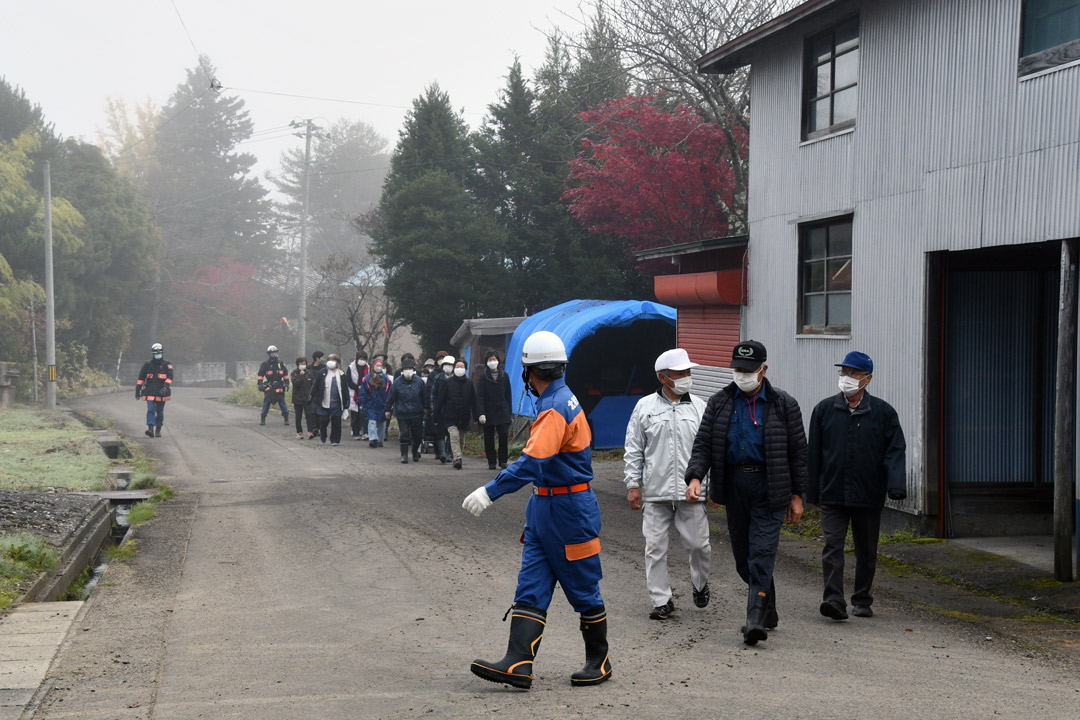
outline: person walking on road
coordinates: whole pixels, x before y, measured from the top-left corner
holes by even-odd
[[[907,495],[905,462],[906,444],[897,413],[891,405],[867,392],[874,371],[873,360],[863,352],[849,352],[839,365],[839,393],[820,401],[812,412],[809,429],[808,485],[807,502],[820,506],[820,517],[825,540],[822,556],[824,590],[820,613],[834,620],[844,620],[848,617],[844,591],[844,546],[849,526],[852,534],[856,563],[852,615],[871,618],[873,598],[871,590],[875,574],[881,515],[886,499],[903,500]]]
[[[446,427],[439,421],[440,410],[438,403],[441,387],[453,374],[453,368],[456,362],[455,358],[444,351],[439,351],[435,358],[437,370],[430,375],[427,383],[429,406],[431,410],[432,426],[430,432],[432,436],[436,455],[441,463],[447,462],[450,452],[448,435]]]
[[[645,538],[645,577],[652,608],[650,619],[665,620],[675,609],[668,577],[668,550],[670,528],[674,525],[684,549],[689,552],[692,596],[696,607],[705,608],[710,600],[709,578],[711,559],[710,530],[703,491],[696,502],[688,502],[686,496],[687,487],[683,474],[689,462],[692,448],[705,408],[705,402],[690,394],[694,364],[684,349],[676,348],[663,353],[655,360],[654,369],[662,386],[657,392],[641,399],[636,405],[629,420],[624,445],[625,481],[630,509],[642,511],[642,532]]]
[[[508,437],[511,420],[512,396],[509,378],[501,365],[501,359],[497,351],[491,350],[485,356],[486,369],[480,377],[477,389],[477,405],[478,421],[483,426],[485,452],[489,470],[495,470],[497,461],[499,469],[507,468],[508,452]],[[495,436],[498,435],[498,454],[496,454]]]
[[[160,437],[164,419],[165,402],[171,398],[171,387],[173,380],[173,365],[163,357],[163,346],[159,343],[154,343],[151,347],[152,358],[142,365],[136,384],[135,395],[136,400],[144,399],[147,403],[146,423],[147,427],[145,434],[149,437]]]
[[[320,436],[321,443],[326,443],[329,429],[329,439],[332,447],[340,444],[342,416],[347,407],[347,397],[351,387],[348,373],[341,371],[339,355],[332,354],[327,357],[326,365],[314,376],[309,400],[316,408],[319,420]]]
[[[395,413],[398,421],[401,462],[406,465],[409,461],[410,448],[413,460],[417,463],[420,459],[420,446],[423,430],[423,420],[430,410],[425,384],[416,376],[415,361],[412,357],[407,357],[403,360],[400,376],[394,380],[388,396],[384,416],[388,421]]]
[[[711,471],[710,492],[713,501],[726,506],[729,536],[738,574],[748,585],[747,621],[741,629],[745,644],[752,645],[765,639],[778,622],[773,574],[781,527],[785,520],[795,524],[801,519],[807,483],[807,446],[800,407],[795,399],[766,380],[766,347],[753,339],[734,346],[731,363],[734,381],[709,398],[685,474],[687,484],[686,499],[695,503],[701,496],[701,480]]]
[[[385,442],[387,419],[384,415],[388,396],[392,383],[386,375],[383,361],[377,358],[372,365],[372,370],[362,382],[360,388],[360,405],[364,408],[367,418],[367,433],[370,448],[382,447]]]
[[[526,508],[526,522],[521,539],[524,546],[514,603],[509,612],[512,616],[507,653],[501,661],[475,660],[469,669],[482,679],[528,689],[533,682],[533,662],[544,631],[548,609],[557,581],[579,617],[586,651],[585,667],[571,675],[571,686],[597,685],[611,678],[612,666],[608,656],[607,615],[599,587],[601,573],[599,532],[601,527],[600,506],[589,482],[594,478],[591,463],[591,432],[580,404],[563,380],[567,359],[565,347],[557,334],[539,330],[524,341],[522,355],[524,385],[537,396],[537,416],[522,455],[492,480],[466,497],[462,507],[477,517],[497,499],[531,483],[534,489]]]
[[[284,418],[284,423],[288,426],[288,409],[284,398],[289,386],[289,372],[286,366],[278,359],[278,348],[271,344],[267,349],[268,359],[261,364],[258,373],[258,389],[264,393],[260,421],[260,425],[265,425],[266,419],[269,409],[272,404],[278,405]]]
[[[307,412],[308,405],[307,401],[310,394],[313,374],[307,368],[306,358],[299,356],[296,360],[296,367],[290,375],[291,386],[292,390],[291,399],[294,413],[296,430],[298,439],[303,439],[304,435],[302,421],[306,416],[307,428],[309,437],[314,437],[316,433],[317,422],[312,413]]]
[[[350,391],[349,414],[351,435],[352,439],[358,441],[366,439],[366,414],[360,401],[358,388],[363,380],[367,375],[369,371],[367,352],[357,351],[354,362],[349,364],[350,383],[354,389]]]
[[[457,360],[455,366],[453,375],[440,385],[438,407],[440,412],[438,423],[448,429],[454,469],[462,470],[465,434],[476,413],[476,402],[473,384],[467,376],[467,363],[463,360]]]

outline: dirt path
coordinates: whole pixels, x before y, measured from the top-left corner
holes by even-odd
[[[459,508],[462,497],[490,477],[483,461],[470,458],[458,473],[429,459],[403,467],[393,447],[375,450],[347,438],[336,448],[297,439],[275,414],[260,428],[257,412],[210,401],[219,391],[178,390],[167,411],[164,439],[141,437],[141,409],[127,393],[84,401],[83,405],[120,419],[117,428],[163,458],[166,481],[181,494],[139,533],[139,556],[129,565],[110,568],[53,667],[51,687],[34,718],[414,718],[418,717],[665,718],[1009,717],[1074,718],[1080,703],[1080,678],[1075,668],[1032,657],[889,599],[878,600],[875,618],[834,625],[817,615],[821,579],[799,563],[782,563],[778,573],[780,629],[757,648],[746,648],[737,632],[746,600],[722,536],[714,534],[713,602],[705,611],[691,607],[687,566],[678,551],[671,567],[679,613],[666,622],[648,621],[638,516],[626,508],[617,462],[600,468],[596,484],[604,517],[604,596],[609,610],[614,678],[598,688],[572,689],[567,678],[584,660],[576,616],[557,590],[530,693],[508,690],[471,676],[467,665],[474,657],[500,658],[509,625],[498,621],[511,603],[520,556],[519,536],[527,493],[504,498],[477,520]]]

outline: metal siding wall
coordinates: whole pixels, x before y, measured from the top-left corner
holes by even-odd
[[[731,356],[732,349],[739,341],[741,306],[709,306],[707,307],[679,307],[678,312],[677,345],[687,350],[692,361],[704,364],[724,365]]]
[[[706,401],[713,395],[732,382],[731,369],[705,365],[693,369],[692,373],[693,379],[692,394]]]
[[[751,80],[749,303],[745,310],[745,336],[761,340],[769,350],[770,379],[797,397],[806,416],[818,400],[836,391],[832,365],[849,350],[860,349],[874,356],[877,369],[871,391],[896,406],[908,441],[909,499],[902,508],[924,513],[923,392],[927,253],[1080,236],[1080,66],[1023,81],[1017,79],[1020,0],[866,0],[845,5],[860,12],[859,104],[856,131],[800,146],[802,40],[848,11],[842,8],[764,43],[753,57]],[[855,208],[852,334],[850,338],[797,338],[797,239],[800,220]]]

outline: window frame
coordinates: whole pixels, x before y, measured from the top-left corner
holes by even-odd
[[[1021,77],[1054,69],[1060,66],[1072,64],[1080,60],[1080,37],[1052,47],[1030,53],[1025,54],[1025,37],[1027,29],[1026,25],[1029,18],[1028,10],[1033,0],[1024,0],[1021,4],[1019,22],[1018,51],[1018,76]]]
[[[853,52],[858,52],[861,60],[861,24],[859,15],[852,15],[821,31],[804,37],[802,72],[802,140],[807,141],[816,139],[854,128],[857,120],[857,113],[859,82],[858,61],[856,65],[854,82],[840,87],[836,87],[836,71],[837,59]],[[834,122],[835,112],[835,99],[836,94],[854,88],[856,96],[856,117],[838,122]],[[814,116],[814,104],[826,99],[829,101],[829,126],[811,130],[811,121]],[[838,30],[845,28],[851,24],[855,25],[854,45],[837,53],[836,35]],[[817,92],[817,69],[827,62],[830,68],[830,90],[820,96]],[[823,63],[813,52],[816,42],[826,36],[831,36],[831,46],[828,59]]]
[[[846,214],[798,224],[797,277],[798,304],[796,323],[798,337],[850,336],[854,311],[853,292],[853,283],[850,279],[847,290],[830,290],[828,268],[830,263],[846,259],[849,277],[854,273],[854,214]],[[848,296],[848,323],[829,325],[829,308],[830,296],[844,295]],[[850,246],[848,254],[831,254],[830,239],[832,228],[845,225],[849,227]],[[824,297],[825,324],[821,325],[810,325],[805,322],[807,297]],[[807,290],[807,269],[810,263],[822,263],[824,267],[822,291]],[[809,239],[812,231],[826,229],[824,255],[809,257]]]

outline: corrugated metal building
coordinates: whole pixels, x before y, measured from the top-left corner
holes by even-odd
[[[851,349],[873,355],[876,367],[871,392],[890,401],[899,412],[908,440],[909,500],[892,506],[942,534],[1049,533],[1053,508],[1052,475],[1059,290],[1062,242],[1080,238],[1080,0],[811,0],[701,58],[701,72],[727,72],[750,65],[751,85],[748,288],[741,335],[767,345],[771,380],[796,396],[807,415],[817,401],[837,391],[833,365]]]

